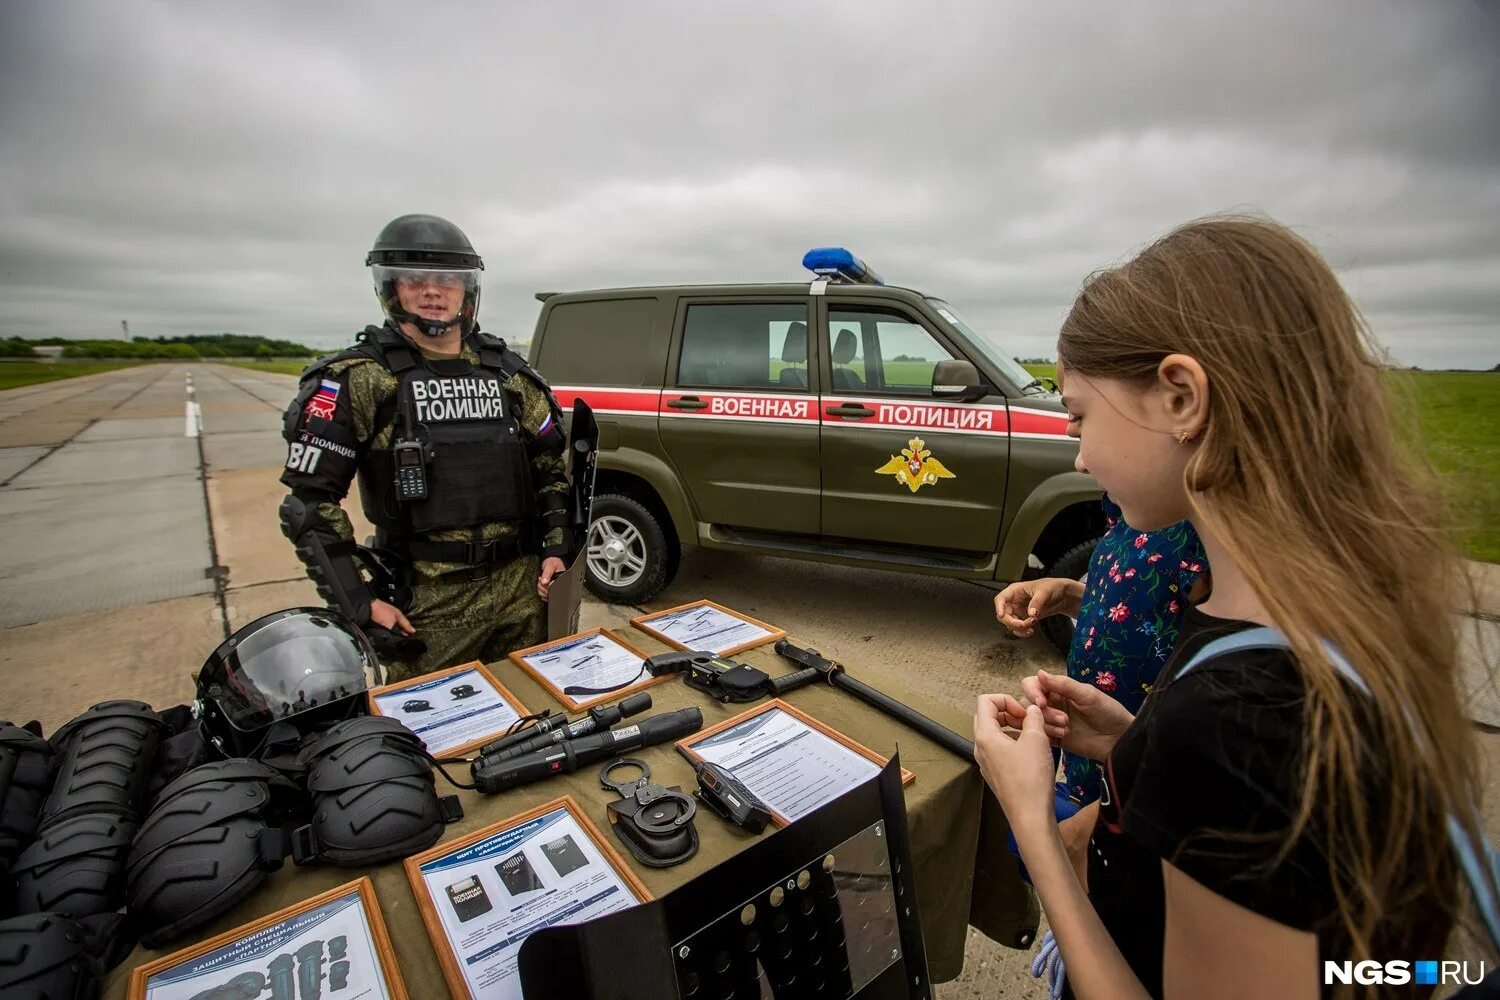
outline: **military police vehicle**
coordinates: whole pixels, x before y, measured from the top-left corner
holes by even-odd
[[[1057,393],[968,326],[948,303],[921,291],[889,285],[846,249],[824,247],[803,257],[814,278],[806,283],[644,287],[543,294],[530,357],[566,410],[578,398],[591,406],[599,424],[598,470],[587,552],[588,584],[605,601],[638,605],[671,581],[685,545],[1002,583],[1037,574],[1079,577],[1104,526],[1098,483],[1073,469],[1076,450]],[[1061,645],[1071,633],[1067,619],[1054,618],[1046,631]]]

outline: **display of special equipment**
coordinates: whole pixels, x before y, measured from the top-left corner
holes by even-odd
[[[342,1000],[405,1000],[407,994],[369,878],[358,879],[204,942],[153,961],[132,971],[128,1000],[255,1000],[265,994],[272,1000]]]
[[[528,996],[604,1000],[734,997],[755,1000],[927,1000],[931,996],[898,761],[894,760],[876,776],[814,810],[773,837],[764,839],[658,900],[568,924],[537,929],[519,947],[520,985]],[[619,956],[630,956],[629,975],[622,975]]]
[[[571,712],[531,711],[481,663],[463,664],[389,686],[368,637],[335,609],[292,608],[255,619],[217,646],[197,674],[195,704],[160,711],[129,699],[99,703],[44,739],[39,725],[0,724],[0,872],[8,877],[0,912],[0,995],[89,995],[134,946],[175,946],[249,900],[275,871],[283,886],[296,865],[367,866],[404,859],[453,993],[478,999],[521,997],[524,943],[651,909],[657,935],[647,977],[605,983],[587,961],[573,961],[540,996],[926,997],[925,970],[908,860],[880,784],[914,777],[883,766],[885,759],[779,698],[820,681],[852,694],[967,759],[968,741],[847,675],[842,666],[787,641],[778,629],[707,601],[649,616],[638,627],[679,645],[697,630],[707,647],[647,655],[620,635],[597,628],[512,654],[512,660]],[[368,880],[361,880],[132,970],[132,1000],[310,1000],[405,996]],[[439,846],[445,827],[463,815],[457,796],[437,793],[438,764],[469,763],[476,790],[491,796],[582,770],[614,795],[596,818],[567,797]],[[698,854],[698,806],[748,837],[785,828],[655,904],[620,853],[644,868],[675,866]],[[707,729],[698,706],[651,714],[650,686],[677,676],[717,703],[761,703]],[[676,743],[697,780],[693,790],[658,779],[662,744]],[[731,655],[769,642],[798,668],[776,676]],[[627,922],[619,939],[646,949],[645,931]]]
[[[726,656],[774,641],[785,636],[786,631],[706,599],[662,611],[631,618],[632,625],[679,650],[708,652]]]
[[[626,909],[652,897],[571,797],[564,796],[406,860],[406,871],[451,994],[460,1000],[520,1000],[523,994],[515,959],[526,938],[539,929]],[[532,998],[573,996],[547,986],[531,990]]]
[[[522,719],[531,716],[531,711],[482,664],[476,661],[425,674],[405,681],[374,688],[369,693],[370,713],[398,719],[421,739],[427,751],[437,757],[468,752],[509,731]]]

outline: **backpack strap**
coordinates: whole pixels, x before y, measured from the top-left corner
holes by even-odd
[[[1488,843],[1482,856],[1475,848],[1469,833],[1456,815],[1448,814],[1447,823],[1450,842],[1489,934],[1491,945],[1500,951],[1500,851]],[[1228,653],[1250,649],[1291,649],[1291,643],[1279,630],[1268,627],[1257,627],[1213,640],[1201,647],[1175,675],[1172,680],[1180,678],[1200,664]],[[1328,640],[1322,638],[1321,643],[1331,662],[1344,678],[1366,695],[1370,694],[1368,686],[1351,662]]]

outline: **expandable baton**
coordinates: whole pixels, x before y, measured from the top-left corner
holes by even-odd
[[[649,717],[635,724],[562,742],[555,747],[534,751],[524,756],[503,760],[481,757],[471,767],[477,790],[489,793],[502,792],[559,774],[572,773],[593,762],[622,755],[627,752],[677,739],[697,731],[703,723],[699,708],[690,707]]]
[[[777,640],[774,648],[778,654],[815,671],[831,685],[845,691],[889,716],[902,722],[934,742],[972,763],[974,759],[974,746],[972,742],[913,709],[848,675],[843,665],[825,658],[815,649],[798,647],[784,638]]]
[[[749,702],[765,696],[776,697],[819,680],[822,674],[818,669],[811,668],[774,678],[758,669],[709,652],[689,651],[659,654],[645,660],[646,669],[653,676],[682,672],[688,685],[705,692],[722,702]]]
[[[587,715],[570,723],[563,715],[544,717],[531,726],[483,746],[480,752],[480,757],[489,757],[497,761],[514,758],[565,741],[607,730],[625,717],[633,716],[653,707],[650,694],[644,692],[622,700],[614,705],[589,709]]]

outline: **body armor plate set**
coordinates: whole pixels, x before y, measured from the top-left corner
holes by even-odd
[[[372,647],[359,629],[336,611],[304,607],[274,613],[250,623],[218,647],[199,672],[196,704],[158,713],[139,701],[111,701],[94,706],[44,740],[38,726],[0,723],[0,979],[0,996],[85,996],[139,939],[150,948],[171,943],[239,904],[291,855],[295,863],[362,867],[413,854],[437,842],[445,825],[463,816],[456,797],[437,795],[430,758],[416,735],[394,720],[367,715],[366,691],[384,678]]]

